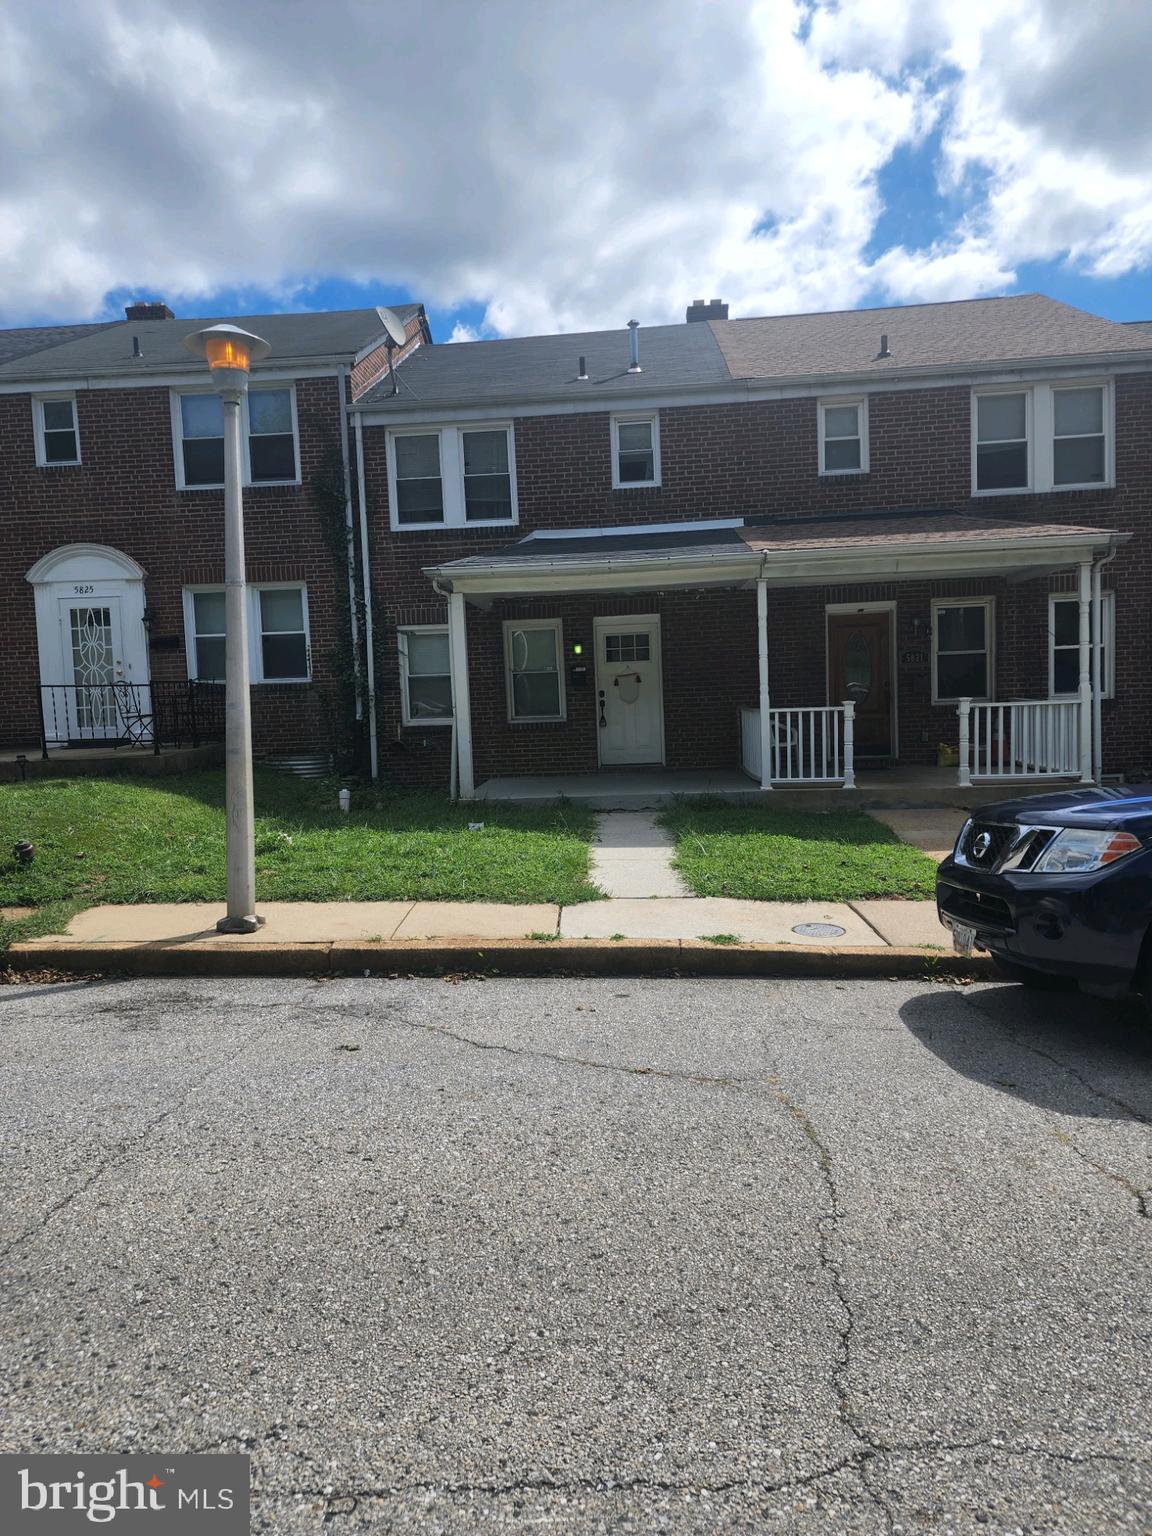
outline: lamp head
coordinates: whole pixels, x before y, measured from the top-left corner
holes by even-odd
[[[266,341],[236,326],[228,324],[217,324],[185,337],[184,344],[190,352],[206,361],[214,384],[221,394],[240,394],[247,389],[249,371],[252,365],[267,356],[271,349]]]

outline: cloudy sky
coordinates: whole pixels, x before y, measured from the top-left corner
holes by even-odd
[[[128,296],[164,296],[181,315],[347,306],[419,297],[430,309],[437,339],[675,321],[693,297],[725,297],[735,316],[1040,289],[1117,318],[1152,317],[1148,278],[1152,254],[1152,4],[1137,0],[443,0],[4,0],[0,35],[0,323],[113,317]]]

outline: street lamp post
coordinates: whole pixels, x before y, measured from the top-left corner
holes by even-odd
[[[252,933],[264,922],[255,912],[254,815],[247,607],[241,479],[241,399],[247,390],[250,365],[269,354],[269,343],[237,327],[221,323],[185,337],[185,346],[207,363],[223,408],[225,512],[225,649],[226,695],[225,728],[227,825],[227,914],[215,925],[221,933]]]

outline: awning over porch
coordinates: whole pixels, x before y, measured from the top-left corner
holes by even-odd
[[[1116,531],[1070,524],[1015,522],[1009,519],[936,509],[869,512],[836,518],[802,517],[755,520],[735,519],[640,528],[616,527],[562,533],[534,532],[513,544],[425,569],[442,589],[483,604],[497,597],[716,586],[793,585],[994,574],[1024,578],[1088,562],[1109,553],[1130,536]]]

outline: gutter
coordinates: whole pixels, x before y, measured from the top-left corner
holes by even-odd
[[[357,414],[355,421],[356,465],[363,597],[365,608],[365,641],[370,753],[370,776],[374,782],[379,778],[379,767],[375,675],[374,629],[365,481],[362,418]]]
[[[337,376],[340,401],[341,449],[345,494],[345,525],[348,568],[347,574],[350,624],[354,663],[355,699],[355,717],[359,722],[363,717],[363,705],[360,667],[359,628],[356,603],[355,574],[355,538],[353,517],[352,488],[347,398],[351,370],[346,364]]]

